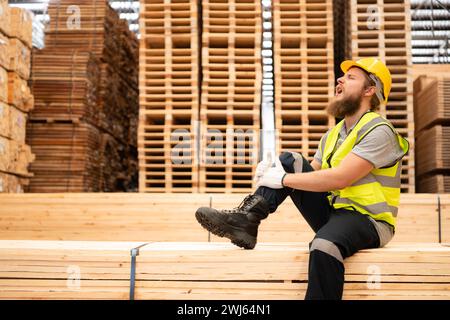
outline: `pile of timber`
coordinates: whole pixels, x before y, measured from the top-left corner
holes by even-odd
[[[54,240],[127,241],[175,241],[230,242],[226,239],[209,234],[196,220],[194,213],[200,206],[224,209],[237,207],[246,194],[178,194],[116,193],[112,194],[102,193],[34,194],[6,195],[0,196],[0,239]],[[447,195],[425,194],[401,194],[396,233],[392,242],[450,242],[450,199]],[[258,235],[258,242],[310,242],[315,235],[290,199],[287,199],[277,210],[261,223]]]
[[[229,300],[280,299],[299,300],[304,298],[307,284],[309,251],[307,243],[263,243],[253,250],[242,250],[231,244],[188,242],[176,243],[59,241],[0,240],[0,299],[131,299],[206,299]],[[406,299],[424,300],[429,299],[450,299],[450,275],[448,265],[450,261],[450,247],[437,244],[410,243],[392,245],[379,249],[363,250],[345,261],[346,274],[343,299],[381,299],[385,300]],[[135,268],[131,267],[132,251],[140,252],[135,258]]]
[[[32,176],[27,167],[34,159],[30,146],[25,143],[27,119],[30,111],[33,107],[33,97],[27,82],[30,76],[30,57],[32,30],[32,14],[28,11],[18,8],[10,8],[7,1],[1,0],[0,5],[0,193],[13,193],[22,192]]]
[[[30,114],[27,139],[31,145],[36,144],[36,162],[30,169],[36,175],[31,181],[29,191],[39,192],[131,191],[137,189],[137,163],[138,73],[138,43],[135,35],[130,32],[127,25],[109,5],[107,1],[79,1],[76,6],[80,11],[79,20],[74,18],[71,8],[73,1],[49,1],[48,12],[51,19],[46,31],[46,49],[33,51],[32,87],[36,102],[35,110]],[[57,161],[50,156],[55,150],[60,157]],[[47,130],[47,136],[42,135]],[[61,164],[65,170],[61,170]]]
[[[243,250],[222,239],[211,237],[197,224],[193,213],[197,207],[211,205],[215,207],[230,208],[241,200],[244,195],[200,194],[66,194],[0,194],[0,299],[130,299],[130,288],[134,285],[134,299],[303,299],[307,284],[308,258],[308,243],[314,236],[292,203],[284,204],[261,224],[257,245],[254,250]],[[450,275],[448,265],[450,261],[450,199],[449,195],[423,194],[402,194],[396,236],[385,248],[361,251],[345,261],[346,277],[343,299],[450,299]],[[136,251],[134,270],[131,262]]]
[[[449,65],[441,65],[439,72],[426,71],[414,81],[414,106],[416,129],[416,165],[417,185],[418,191],[423,192],[450,193],[450,91],[450,77],[448,73],[450,70]]]

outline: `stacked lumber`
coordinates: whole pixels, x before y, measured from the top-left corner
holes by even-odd
[[[202,132],[201,147],[200,151],[202,158],[200,165],[200,192],[219,192],[223,193],[240,192],[252,192],[253,178],[258,156],[259,146],[260,111],[262,84],[261,51],[261,35],[262,31],[261,10],[261,1],[254,0],[238,1],[230,0],[222,2],[214,1],[203,4],[202,9],[203,26],[202,41],[202,66],[203,72],[200,117]]]
[[[32,16],[30,12],[17,8],[9,8],[6,1],[0,1],[0,121],[0,193],[13,193],[22,192],[32,176],[28,171],[28,166],[34,159],[30,146],[25,143],[26,125],[30,110],[33,109],[34,101],[27,82],[30,76],[30,59],[32,24]]]
[[[0,286],[4,289],[0,294],[0,299],[127,299],[129,294],[130,250],[141,245],[141,243],[115,242],[28,241],[0,241],[1,259]],[[29,270],[29,277],[22,276],[25,271]],[[15,257],[14,252],[21,254]]]
[[[449,143],[450,139],[450,78],[446,72],[449,66],[444,65],[440,67],[440,72],[424,71],[414,82],[414,106],[416,129],[416,164],[417,186],[419,192],[437,192],[441,193],[450,192],[450,164],[448,151],[450,147]]]
[[[0,195],[0,239],[60,240],[121,241],[189,241],[229,242],[229,240],[209,234],[197,221],[194,214],[197,208],[211,206],[215,208],[228,209],[238,206],[246,194],[154,194],[143,193],[129,194],[125,193],[103,194],[94,193],[66,194],[34,194]],[[450,225],[450,216],[442,214],[445,210],[442,196],[441,200],[442,212],[439,216],[438,196],[434,194],[401,194],[396,232],[393,242],[439,242],[439,226]],[[310,242],[315,235],[291,200],[287,199],[277,210],[260,224],[257,243],[272,242]]]
[[[140,79],[139,88],[140,114],[138,130],[139,170],[139,192],[198,192],[198,167],[197,163],[198,149],[197,145],[198,137],[199,89],[198,2],[193,0],[178,2],[142,0],[140,6],[141,39],[140,44]]]
[[[406,138],[410,145],[410,152],[402,159],[401,192],[414,192],[415,186],[414,137],[414,125],[412,92],[413,88],[412,78],[411,45],[410,7],[409,0],[352,0],[350,4],[351,30],[351,57],[355,60],[366,57],[377,57],[386,63],[392,75],[392,86],[387,105],[380,108],[379,113],[390,121],[402,136]]]
[[[111,8],[106,0],[98,1],[83,0],[77,3],[78,16],[74,10],[72,1],[50,1],[48,11],[51,21],[46,31],[46,49],[33,51],[33,68],[32,85],[36,101],[36,107],[30,118],[30,143],[40,141],[39,150],[35,168],[39,178],[33,179],[31,189],[35,192],[134,191],[137,186],[137,141],[136,137],[138,110],[137,75],[137,64],[138,44],[135,36],[128,29],[127,23],[119,18],[118,14]],[[58,161],[49,161],[50,153],[54,148],[69,166],[65,173],[58,173]],[[42,145],[42,134],[46,129],[59,145],[54,142],[46,146]],[[73,140],[83,144],[82,148],[74,149]],[[80,174],[81,167],[87,170],[84,174]],[[34,140],[34,133],[39,137]],[[79,166],[71,165],[79,162]]]
[[[280,1],[274,2],[273,10],[274,22],[275,116],[278,133],[277,153],[289,150],[300,152],[310,161],[318,147],[320,139],[327,130],[335,125],[335,118],[328,115],[325,111],[330,99],[334,94],[333,11],[333,4],[331,0],[323,1]]]
[[[40,122],[31,120],[28,124],[28,130],[29,134],[27,140],[32,147],[36,155],[36,160],[32,165],[30,169],[34,174],[27,191],[30,192],[97,192],[101,191],[100,170],[101,134],[99,129],[88,123],[84,122],[60,121],[50,122],[44,121]]]
[[[8,299],[128,299],[131,282],[131,250],[138,247],[139,253],[135,258],[135,299],[200,299],[237,300],[303,299],[306,290],[308,269],[308,244],[295,242],[279,244],[269,243],[262,244],[253,250],[241,250],[230,244],[215,244],[186,242],[176,243],[52,241],[1,240],[0,245],[0,298]],[[346,274],[343,299],[420,299],[450,299],[450,284],[449,279],[450,247],[433,244],[414,243],[393,245],[380,249],[363,250],[345,261]]]

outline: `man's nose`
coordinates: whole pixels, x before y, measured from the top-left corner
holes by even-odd
[[[343,78],[344,77],[341,77],[337,79],[338,84],[343,84],[344,83]]]

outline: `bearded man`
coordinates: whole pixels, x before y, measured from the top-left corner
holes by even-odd
[[[229,238],[235,245],[251,250],[256,246],[258,228],[261,221],[276,209],[289,196],[316,235],[310,243],[308,286],[305,299],[342,299],[345,273],[344,259],[363,249],[382,247],[394,237],[400,194],[401,160],[409,149],[408,142],[399,135],[391,123],[375,112],[381,104],[386,105],[392,82],[390,72],[383,62],[375,58],[365,58],[357,61],[346,60],[340,64],[344,75],[338,79],[335,94],[327,109],[328,114],[343,119],[323,136],[313,160],[309,163],[301,154],[294,152],[284,152],[275,160],[275,166],[269,161],[263,161],[258,164],[256,171],[257,188],[254,194],[248,195],[237,208],[229,210],[219,210],[203,207],[196,210],[196,218],[202,226],[214,234]]]

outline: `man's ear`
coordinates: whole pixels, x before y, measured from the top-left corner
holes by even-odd
[[[364,91],[364,96],[372,96],[376,94],[376,87],[372,86],[367,87]]]

